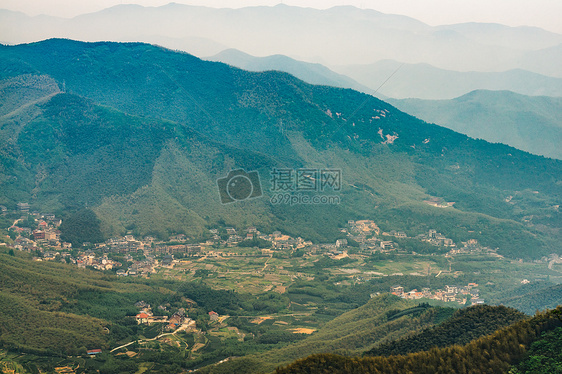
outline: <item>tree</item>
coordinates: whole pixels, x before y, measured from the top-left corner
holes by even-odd
[[[33,229],[37,228],[37,224],[35,219],[33,216],[29,215],[26,218],[21,220],[17,225],[20,227],[28,228]]]
[[[60,227],[61,233],[61,239],[65,241],[71,242],[73,246],[80,246],[85,242],[98,243],[104,241],[100,226],[101,221],[100,221],[93,210],[85,208],[79,211],[71,215],[71,216],[64,220]]]
[[[194,277],[200,277],[203,279],[207,278],[209,276],[210,272],[209,270],[205,269],[197,269],[195,272]]]
[[[202,331],[207,331],[208,327],[209,318],[208,315],[199,315],[196,320],[196,326]]]

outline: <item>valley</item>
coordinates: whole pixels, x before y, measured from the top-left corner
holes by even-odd
[[[178,370],[182,367],[210,369],[243,366],[247,373],[268,371],[311,353],[343,352],[341,344],[331,345],[331,339],[342,340],[352,326],[338,326],[353,314],[361,313],[361,327],[365,322],[365,308],[371,305],[374,319],[384,313],[391,322],[391,310],[413,308],[419,305],[431,305],[447,317],[459,308],[485,303],[489,305],[517,303],[513,296],[528,290],[534,292],[556,288],[555,283],[562,283],[562,269],[550,258],[531,261],[507,259],[473,240],[458,246],[436,230],[410,238],[404,233],[396,231],[383,232],[373,220],[353,220],[340,230],[343,236],[335,242],[318,244],[278,232],[262,233],[254,227],[245,228],[221,227],[208,229],[206,241],[198,241],[181,234],[162,241],[149,237],[136,239],[132,235],[112,238],[103,243],[84,243],[79,247],[44,239],[26,240],[18,234],[13,242],[0,247],[14,256],[10,266],[45,269],[65,267],[63,272],[80,270],[83,276],[101,278],[123,292],[130,293],[138,283],[167,290],[157,299],[153,293],[139,294],[137,290],[122,301],[109,303],[112,317],[98,307],[83,309],[92,297],[78,301],[80,309],[52,305],[47,310],[65,310],[80,314],[82,309],[92,316],[113,319],[105,328],[112,336],[121,331],[108,342],[85,346],[86,354],[71,345],[64,349],[77,352],[71,356],[47,359],[28,349],[16,356],[4,351],[3,362],[11,367],[50,367],[70,373],[114,367],[154,370]],[[360,339],[356,332],[348,336],[350,352],[361,352],[400,337],[413,327],[407,323],[390,335],[374,337],[376,329],[388,329],[382,320],[374,324],[367,340]],[[30,215],[11,226],[10,233],[22,232],[17,225],[33,222],[41,229],[50,230],[44,221]],[[546,297],[535,301],[539,309],[555,306]],[[435,322],[428,316],[410,321],[431,327]],[[156,352],[166,353],[166,363],[156,356]],[[177,369],[170,367],[168,359],[178,363]],[[61,224],[51,214],[48,222]],[[14,292],[4,288],[4,296]],[[73,298],[82,299],[80,290]],[[121,329],[132,329],[132,335]],[[87,353],[96,349],[101,353]]]
[[[183,367],[212,369],[217,362],[231,369],[242,362],[246,372],[269,370],[310,353],[341,352],[341,344],[329,348],[330,339],[340,339],[349,332],[349,326],[339,326],[349,313],[361,313],[361,326],[365,326],[365,306],[373,304],[374,315],[427,303],[443,310],[444,318],[458,308],[482,303],[499,304],[524,290],[546,290],[562,280],[562,269],[550,268],[547,260],[528,262],[510,260],[481,249],[463,252],[441,246],[442,253],[418,254],[393,241],[393,248],[363,248],[350,246],[343,241],[318,245],[295,237],[294,245],[281,246],[279,242],[294,242],[288,235],[258,233],[251,227],[250,232],[264,239],[257,248],[253,237],[234,244],[227,238],[240,234],[233,228],[216,228],[208,233],[226,238],[191,244],[189,238],[181,235],[166,242],[135,240],[131,237],[113,239],[103,244],[91,244],[75,249],[55,249],[43,240],[38,240],[35,247],[11,252],[19,264],[9,260],[9,265],[42,271],[59,268],[58,274],[77,270],[84,276],[102,279],[128,294],[142,284],[167,290],[159,297],[136,290],[121,301],[106,304],[113,310],[109,315],[97,307],[84,309],[89,302],[98,303],[110,289],[96,291],[84,290],[86,299],[74,293],[80,309],[57,306],[51,296],[49,311],[63,310],[80,314],[88,309],[88,315],[113,319],[106,327],[112,336],[120,332],[108,342],[85,346],[85,350],[102,349],[98,354],[79,352],[65,358],[46,358],[28,349],[16,356],[6,352],[2,362],[17,367],[68,368],[69,373],[85,369],[117,367],[156,370],[180,370],[169,367],[171,359]],[[401,321],[404,331],[396,330],[394,334],[360,341],[356,333],[349,336],[351,347],[358,352],[399,337],[410,328]],[[377,228],[373,221],[361,221],[361,227]],[[546,298],[537,301],[539,309],[550,305]],[[166,363],[153,354],[157,352],[166,353]],[[10,295],[14,290],[4,288],[3,295]],[[135,335],[130,335],[121,329],[133,329]],[[353,221],[349,231],[355,231],[357,227]],[[400,240],[393,236],[384,236],[380,238]],[[435,322],[421,320],[429,327]],[[96,359],[80,358],[94,354]],[[78,347],[66,346],[71,352]],[[235,357],[249,357],[244,361]],[[336,325],[339,332],[332,331]]]
[[[411,18],[346,6],[323,10],[282,5],[233,9],[173,4],[156,7],[122,5],[72,19],[27,16],[0,9],[0,33],[10,44],[0,44],[0,372],[89,374],[196,373],[210,374],[327,373],[387,374],[484,372],[510,374],[552,372],[560,363],[562,279],[562,162],[559,148],[561,103],[560,96],[560,68],[555,66],[562,36],[542,29],[485,24],[431,26]]]

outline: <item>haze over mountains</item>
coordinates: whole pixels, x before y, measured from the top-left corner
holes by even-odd
[[[66,19],[45,16],[31,17],[2,10],[0,34],[7,43],[18,43],[34,41],[52,37],[64,37],[88,41],[102,40],[158,42],[164,46],[176,48],[183,45],[183,49],[200,56],[210,56],[230,47],[257,56],[280,54],[306,61],[322,63],[329,66],[367,64],[386,59],[409,63],[427,63],[442,69],[465,71],[503,71],[519,68],[551,76],[562,77],[562,69],[558,64],[562,51],[562,36],[536,28],[480,24],[469,24],[433,27],[408,17],[388,14],[346,6],[322,10],[281,5],[273,7],[250,7],[238,9],[219,9],[173,4],[155,8],[127,5],[116,6],[99,12]],[[201,38],[211,41],[209,46],[201,47]]]
[[[452,99],[475,90],[507,90],[524,95],[537,96],[562,96],[562,79],[547,76],[520,69],[511,70],[500,72],[480,72],[474,71],[464,72],[441,69],[436,68],[428,64],[403,64],[397,61],[383,60],[372,64],[362,65],[339,66],[334,68],[337,72],[346,75],[367,86],[374,89],[378,88],[388,76],[393,76],[379,89],[380,93],[388,97],[400,99],[405,98],[413,98],[437,100],[446,99]]]

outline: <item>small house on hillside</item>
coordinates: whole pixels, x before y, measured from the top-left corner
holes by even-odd
[[[217,321],[219,318],[219,314],[213,311],[211,311],[208,313],[211,321]]]
[[[148,314],[144,313],[140,313],[136,315],[136,319],[138,324],[147,323],[148,323],[148,318],[149,318]]]
[[[390,288],[390,292],[395,295],[400,296],[403,294],[404,294],[404,287],[403,287],[399,285],[395,285]]]

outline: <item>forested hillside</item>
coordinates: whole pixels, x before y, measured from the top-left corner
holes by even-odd
[[[537,288],[539,287],[529,288],[521,287],[501,301],[504,304],[522,311],[529,314],[533,314],[538,310],[542,310],[546,308],[555,308],[561,303],[562,297],[562,285],[559,284],[548,287]]]
[[[300,341],[282,348],[269,350],[265,352],[230,361],[217,366],[203,369],[203,373],[218,373],[235,372],[240,374],[261,373],[271,372],[277,367],[288,363],[300,357],[312,354],[325,353],[335,353],[348,355],[359,354],[371,346],[396,339],[424,327],[432,326],[450,317],[455,312],[453,308],[432,307],[428,305],[423,305],[413,300],[404,300],[392,295],[384,294],[371,300],[367,304],[343,314],[328,322],[316,333]]]
[[[304,373],[351,373],[372,374],[413,373],[507,373],[513,365],[521,364],[524,372],[528,372],[527,368],[533,367],[542,373],[546,373],[552,366],[555,353],[550,354],[542,350],[537,352],[538,345],[556,347],[559,343],[559,337],[555,335],[562,325],[561,315],[562,311],[559,307],[554,311],[538,314],[532,319],[519,322],[499,330],[492,334],[473,341],[463,346],[457,345],[445,348],[434,348],[426,351],[399,356],[355,358],[335,355],[315,355],[296,362],[284,368],[276,369],[276,374]],[[541,355],[547,355],[551,358],[544,362],[529,359],[534,356],[541,360]]]
[[[214,290],[202,284],[136,279],[121,279],[92,270],[80,269],[73,265],[31,261],[29,256],[19,252],[17,258],[0,252],[0,348],[42,355],[73,355],[86,353],[84,349],[101,348],[105,350],[133,340],[141,331],[134,318],[138,311],[134,304],[142,300],[151,305],[169,304],[171,308],[188,308],[185,297],[196,302],[196,307],[190,306],[190,317],[196,319],[212,310],[231,315],[254,313],[265,310],[276,312],[288,305],[288,299],[275,293],[270,293],[264,298],[222,290]]]
[[[508,308],[501,306],[497,307],[484,305],[458,310],[453,316],[437,326],[424,329],[423,331],[389,342],[381,344],[366,352],[366,355],[373,356],[378,356],[401,355],[426,350],[433,347],[446,347],[456,345],[464,345],[478,338],[492,333],[499,329],[526,318],[526,315],[514,309]]]
[[[282,72],[253,73],[146,44],[132,43],[87,43],[54,39],[32,44],[0,47],[0,73],[7,99],[0,130],[1,204],[14,208],[17,202],[28,201],[34,208],[63,215],[65,219],[87,207],[97,213],[103,238],[130,231],[137,235],[154,235],[165,238],[177,232],[200,237],[207,225],[256,226],[265,231],[279,230],[318,241],[334,240],[348,219],[369,218],[395,229],[418,233],[434,228],[458,242],[473,239],[510,257],[538,257],[557,251],[561,212],[554,207],[562,197],[562,162],[534,156],[509,147],[472,139],[444,128],[422,122],[373,97],[347,89],[310,85]],[[275,168],[324,168],[342,170],[341,190],[326,192],[340,199],[340,204],[273,204],[268,201],[272,195],[271,172]],[[264,197],[222,206],[215,182],[236,167],[259,172]],[[432,197],[455,203],[448,209],[434,208],[423,202]]]

